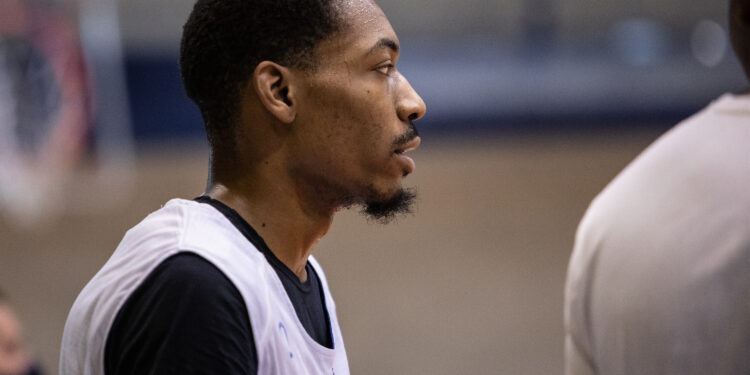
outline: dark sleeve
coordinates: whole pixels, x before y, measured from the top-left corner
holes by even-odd
[[[186,252],[170,257],[158,266],[130,296],[118,313],[108,335],[105,350],[105,375],[143,374],[257,374],[257,356],[247,309],[239,292],[230,280],[212,264],[200,256]]]

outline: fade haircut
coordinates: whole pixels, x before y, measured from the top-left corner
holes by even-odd
[[[215,153],[219,147],[232,154],[234,150],[233,127],[239,113],[240,94],[259,63],[267,60],[286,66],[314,72],[317,62],[313,49],[323,40],[341,29],[341,23],[337,3],[341,0],[197,0],[183,30],[180,55],[180,65],[182,80],[188,97],[194,101],[201,111],[210,145]]]

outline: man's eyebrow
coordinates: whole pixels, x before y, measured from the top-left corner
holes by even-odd
[[[393,52],[398,53],[399,51],[399,44],[395,40],[388,38],[380,38],[375,44],[368,52],[368,54],[369,54],[379,49],[387,48],[392,50]]]

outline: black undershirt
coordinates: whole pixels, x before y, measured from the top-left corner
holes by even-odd
[[[221,271],[199,255],[189,252],[183,252],[170,257],[157,266],[129,297],[116,316],[107,338],[104,359],[105,375],[140,374],[257,374],[257,354],[247,309],[239,291]],[[256,231],[232,209],[221,203],[208,197],[198,197],[196,201],[211,205],[223,214],[263,254],[277,273],[304,328],[314,340],[325,347],[332,348],[330,323],[319,278],[309,262],[305,265],[308,278],[304,283],[274,255]]]

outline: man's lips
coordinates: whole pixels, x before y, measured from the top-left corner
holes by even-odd
[[[408,142],[402,145],[398,148],[395,151],[395,153],[400,155],[418,148],[421,143],[421,139],[418,135]]]
[[[413,138],[413,139],[399,147],[394,152],[397,157],[403,165],[403,169],[402,176],[406,177],[405,176],[413,172],[415,168],[415,162],[409,157],[405,155],[405,153],[415,149],[419,146],[421,142],[421,138],[417,136]]]

